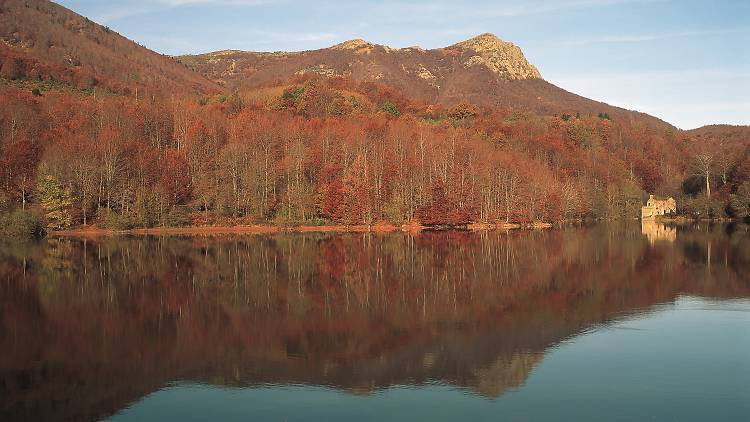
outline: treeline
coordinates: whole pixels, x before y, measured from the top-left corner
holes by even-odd
[[[726,146],[702,142],[699,147],[674,132],[573,113],[558,117],[462,104],[450,108],[410,101],[392,89],[370,83],[313,79],[215,98],[142,98],[86,95],[54,90],[33,93],[28,87],[0,85],[0,205],[6,214],[15,209],[38,210],[50,230],[94,224],[118,229],[197,224],[374,224],[379,222],[459,225],[471,222],[554,222],[566,219],[636,217],[647,191],[678,196],[678,204],[704,195],[702,173],[714,184],[709,206],[696,205],[697,212],[736,212],[728,205],[746,189],[742,184],[750,175],[750,152],[736,144]],[[705,170],[692,165],[699,152],[713,155]]]

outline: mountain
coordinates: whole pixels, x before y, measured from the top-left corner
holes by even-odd
[[[179,56],[179,60],[212,80],[233,90],[280,83],[294,77],[312,74],[327,77],[341,76],[358,81],[374,81],[396,88],[408,97],[450,105],[464,101],[482,105],[528,110],[544,114],[580,113],[597,115],[603,112],[614,118],[647,122],[660,126],[668,126],[665,122],[643,113],[634,112],[582,97],[564,90],[544,80],[537,68],[528,62],[518,46],[500,39],[492,34],[486,33],[448,47],[426,50],[419,47],[395,48],[371,43],[361,39],[350,40],[325,49],[297,52],[251,52],[227,50],[198,55]]]
[[[745,216],[746,207],[732,198],[750,178],[750,151],[746,128],[717,126],[690,132],[680,131],[654,117],[583,98],[547,83],[518,47],[487,33],[444,48],[425,50],[415,47],[395,49],[356,39],[320,50],[291,53],[256,53],[225,51],[196,56],[169,57],[155,53],[73,12],[44,0],[8,0],[0,3],[0,214],[31,207],[51,230],[91,224],[117,229],[172,225],[321,224],[415,226],[550,222],[636,216],[647,193],[674,196],[682,213],[697,216]],[[59,190],[71,194],[64,213],[48,207],[40,198]],[[695,163],[708,156],[711,191],[695,177]],[[13,230],[20,226],[3,217],[0,222]]]
[[[144,91],[211,93],[221,91],[219,86],[168,57],[152,51],[131,41],[115,32],[48,0],[2,0],[0,5],[0,76],[6,79],[40,79],[46,82],[62,83],[82,89],[101,87],[116,93],[134,94],[137,89]]]
[[[606,114],[619,120],[641,122],[663,127],[669,126],[655,117],[615,107],[573,94],[545,81],[538,69],[527,61],[519,47],[487,33],[447,47],[427,50],[418,47],[392,48],[357,39],[319,50],[296,52],[249,52],[230,50],[172,58],[149,50],[105,27],[48,0],[4,0],[0,5],[0,76],[6,79],[37,79],[50,83],[63,83],[86,91],[97,87],[125,95],[148,92],[209,94],[286,83],[292,78],[307,75],[330,77],[340,76],[359,81],[375,81],[394,88],[407,97],[448,105],[466,101],[476,104],[531,111],[543,114]]]

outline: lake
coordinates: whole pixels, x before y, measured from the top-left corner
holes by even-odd
[[[321,234],[317,233],[233,236],[166,236],[54,237],[38,242],[0,241],[0,419],[23,421],[203,421],[498,420],[521,421],[740,421],[750,415],[750,235],[746,226],[701,225],[673,227],[640,223],[529,231]]]

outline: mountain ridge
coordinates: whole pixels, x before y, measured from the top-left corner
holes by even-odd
[[[147,96],[149,92],[190,92],[201,95],[227,93],[238,89],[283,83],[291,78],[308,75],[324,77],[349,77],[357,81],[370,80],[394,87],[406,95],[432,103],[451,105],[466,101],[482,105],[524,110],[545,114],[606,114],[614,118],[670,129],[678,129],[671,124],[648,114],[615,106],[569,92],[546,81],[536,67],[527,61],[521,48],[490,33],[483,33],[445,47],[427,49],[417,46],[395,48],[356,38],[322,49],[292,52],[257,52],[229,49],[193,55],[168,56],[148,49],[77,13],[48,0],[4,0],[0,6],[0,70],[4,79],[25,78],[64,83],[87,91],[99,87],[118,94]],[[445,67],[446,57],[454,55],[462,59],[458,66],[452,63]],[[341,57],[331,57],[331,51],[340,53]],[[389,54],[399,57],[382,60]],[[377,56],[375,60],[367,60],[367,56]]]
[[[538,69],[526,59],[521,48],[490,33],[484,33],[444,47],[427,49],[417,46],[394,48],[358,38],[347,40],[329,47],[314,50],[262,52],[234,50],[222,50],[194,55],[182,55],[175,58],[209,79],[233,91],[279,84],[298,77],[348,78],[360,82],[375,82],[394,87],[408,97],[421,99],[429,103],[452,105],[466,101],[485,106],[496,106],[545,114],[605,114],[623,120],[646,123],[652,126],[675,129],[672,125],[657,118],[637,111],[627,110],[571,93],[544,80]]]
[[[174,58],[201,57],[215,57],[238,53],[280,56],[294,56],[326,50],[352,50],[359,54],[368,54],[375,48],[381,48],[387,52],[409,52],[413,51],[426,52],[448,52],[459,49],[472,50],[478,54],[472,56],[468,62],[463,63],[466,68],[479,64],[484,65],[499,75],[512,79],[542,79],[541,74],[535,66],[528,62],[520,48],[514,44],[503,40],[491,33],[483,33],[445,47],[427,49],[417,45],[405,47],[391,47],[387,45],[370,42],[362,38],[350,39],[331,46],[317,49],[294,51],[260,51],[233,49],[226,49],[190,55],[175,55]]]

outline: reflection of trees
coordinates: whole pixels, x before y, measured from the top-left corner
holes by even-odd
[[[21,419],[97,419],[173,380],[185,379],[240,386],[271,382],[326,384],[361,393],[399,383],[420,384],[434,379],[465,387],[492,398],[522,385],[547,348],[589,326],[629,311],[673,299],[680,293],[717,297],[749,296],[750,245],[746,233],[725,234],[717,228],[681,230],[674,245],[661,242],[650,245],[639,231],[624,227],[600,227],[541,232],[429,233],[418,235],[290,235],[246,237],[105,238],[100,240],[50,239],[39,245],[8,244],[0,246],[0,345],[3,349],[0,412]]]

